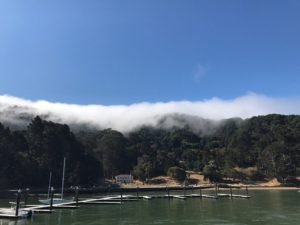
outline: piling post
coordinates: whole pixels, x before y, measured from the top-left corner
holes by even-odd
[[[29,191],[31,189],[27,188],[26,189],[24,197],[24,205],[27,205],[28,201]]]
[[[94,184],[92,187],[92,195],[94,196],[95,195],[95,191],[96,187]]]
[[[50,207],[49,205],[50,211],[52,211],[53,205],[53,199],[54,193],[54,189],[55,188],[51,187],[50,192]]]
[[[185,183],[183,187],[184,197],[186,196],[186,188]]]
[[[79,198],[78,200],[79,192],[79,188],[77,185],[75,188],[75,198],[76,206],[78,206],[78,202]]]
[[[248,186],[246,186],[246,195],[249,196],[248,190]]]
[[[138,199],[139,199],[139,186],[137,184],[136,190],[136,194]]]
[[[120,192],[121,198],[121,202],[123,202],[123,189],[121,187]]]
[[[16,208],[15,212],[15,216],[18,217],[19,213],[20,204],[21,196],[21,192],[20,188],[17,192]]]
[[[202,189],[200,187],[199,192],[200,198],[202,198]]]
[[[111,193],[111,184],[109,182],[108,189],[108,195],[112,194]]]
[[[166,186],[166,190],[168,198],[170,198],[170,192],[168,186]]]
[[[218,196],[217,183],[215,183],[215,197],[219,197]]]
[[[232,187],[230,185],[230,194],[231,200],[233,196],[231,195],[233,195],[232,191]]]

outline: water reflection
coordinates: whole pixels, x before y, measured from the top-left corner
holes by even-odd
[[[9,220],[1,219],[0,221],[0,225],[23,225],[27,224],[27,220],[26,219],[18,220]]]
[[[61,225],[62,215],[62,210],[59,210],[58,215],[57,225]]]

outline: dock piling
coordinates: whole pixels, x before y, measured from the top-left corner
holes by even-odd
[[[168,198],[170,198],[170,191],[168,187],[169,186],[166,186],[166,190]]]
[[[29,191],[31,189],[27,188],[26,188],[24,196],[24,205],[27,205],[28,201]]]
[[[199,192],[199,197],[202,198],[202,189],[200,187]]]
[[[246,195],[249,196],[248,190],[248,186],[246,186]]]
[[[78,200],[79,192],[79,188],[77,185],[75,188],[75,198],[76,206],[78,206]]]
[[[232,191],[232,187],[230,185],[230,197],[232,200],[233,196],[231,195],[233,195]]]
[[[136,193],[138,199],[139,197],[139,186],[137,184]]]
[[[109,182],[108,189],[108,195],[112,194],[111,193],[111,184]]]
[[[121,203],[123,200],[123,189],[121,187],[120,191],[121,199]]]
[[[94,196],[95,195],[96,187],[94,184],[92,187],[92,195]]]
[[[15,216],[18,217],[19,213],[20,204],[21,196],[21,192],[20,188],[17,192],[16,208],[15,212]]]
[[[52,211],[53,205],[53,199],[54,193],[54,189],[55,188],[51,187],[50,192],[50,207],[49,205],[50,211]]]

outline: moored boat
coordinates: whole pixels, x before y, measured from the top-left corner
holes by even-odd
[[[53,198],[52,200],[52,204],[56,204],[67,203],[73,201],[73,199],[65,199],[63,198],[64,192],[64,185],[65,173],[66,159],[64,156],[63,167],[62,185],[61,192],[61,197],[59,198]],[[51,203],[50,193],[51,187],[51,179],[52,173],[50,172],[49,184],[48,189],[48,194],[47,199],[39,199],[39,201],[40,203],[50,205]]]

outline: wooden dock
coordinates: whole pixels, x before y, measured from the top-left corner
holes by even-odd
[[[252,197],[248,195],[238,195],[234,194],[230,197],[235,198],[243,198],[248,199]]]
[[[173,198],[182,199],[180,200],[185,200],[186,198],[186,196],[180,195],[172,195]]]
[[[201,189],[199,189],[199,194],[195,194],[193,190],[189,195],[184,188],[182,194],[170,194],[170,190],[166,189],[166,194],[150,195],[143,195],[139,192],[136,193],[136,195],[123,195],[122,190],[120,195],[106,196],[101,196],[88,199],[78,200],[78,192],[73,201],[68,202],[49,205],[26,205],[20,208],[20,195],[18,194],[16,209],[19,213],[15,213],[9,208],[4,208],[0,209],[0,218],[17,219],[23,218],[27,211],[28,215],[34,213],[53,213],[55,209],[70,209],[75,210],[81,205],[118,205],[123,204],[126,202],[131,202],[140,200],[165,199],[171,199],[186,200],[189,198],[201,198],[214,199],[216,200],[220,198],[236,198],[249,199],[248,190],[246,195],[236,194],[232,194],[232,188],[230,188],[230,193],[219,193],[218,187],[213,195],[209,191],[209,194],[203,194]]]
[[[94,201],[92,202],[81,202],[78,204],[85,205],[118,205],[122,204],[121,202],[117,202],[113,201],[110,202],[106,201]]]

